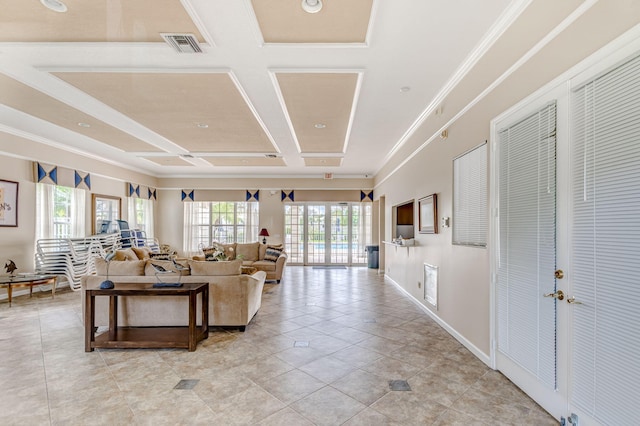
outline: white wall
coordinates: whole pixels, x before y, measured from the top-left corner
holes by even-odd
[[[631,28],[640,23],[640,2],[598,2],[582,14],[577,14],[561,25],[581,2],[533,2],[529,8],[443,101],[443,114],[431,114],[376,177],[375,195],[385,197],[385,240],[391,239],[392,206],[412,198],[416,200],[426,195],[438,193],[438,218],[452,215],[452,164],[454,158],[489,139],[490,121],[501,113]],[[493,247],[481,248],[455,246],[451,245],[451,229],[441,229],[438,235],[416,234],[417,248],[385,247],[385,274],[411,295],[427,309],[432,309],[423,299],[423,262],[439,266],[438,310],[432,313],[487,362],[490,352],[490,297],[489,254]],[[546,37],[558,23],[562,28],[540,49],[529,50]],[[516,59],[526,57],[519,68],[509,70]],[[448,139],[439,139],[442,128],[448,128]],[[491,84],[495,84],[487,93],[482,93]],[[506,63],[503,58],[513,58]]]

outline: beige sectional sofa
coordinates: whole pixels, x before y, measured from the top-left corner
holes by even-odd
[[[276,281],[280,283],[283,274],[287,259],[287,255],[282,248],[282,246],[274,246],[256,242],[252,243],[237,243],[221,244],[228,260],[241,259],[244,267],[253,267],[260,271],[266,271],[266,281]],[[205,255],[199,255],[192,258],[196,260],[205,260]],[[271,254],[279,252],[275,258]],[[273,249],[269,253],[268,249]]]
[[[242,260],[214,262],[194,260],[179,262],[190,269],[181,272],[180,278],[171,261],[149,259],[145,260],[111,261],[109,265],[109,279],[116,283],[154,283],[159,281],[168,282],[209,282],[209,326],[237,326],[243,331],[260,308],[263,287],[267,273],[261,270],[251,275],[241,274]],[[185,298],[167,296],[157,297],[151,296],[141,297],[119,297],[118,325],[123,326],[175,326],[188,325],[188,311]],[[102,259],[96,259],[97,275],[86,275],[81,279],[83,312],[85,300],[84,292],[88,288],[98,288],[101,282],[106,279],[107,263]],[[96,326],[108,326],[108,297],[96,297],[95,308]],[[157,276],[152,263],[174,272]]]

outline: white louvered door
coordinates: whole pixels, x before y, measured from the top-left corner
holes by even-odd
[[[558,316],[558,299],[543,296],[559,290],[555,277],[558,260],[557,245],[557,199],[558,195],[556,169],[557,103],[552,101],[537,107],[524,116],[506,120],[498,131],[494,157],[496,164],[496,199],[495,226],[497,233],[495,241],[494,272],[497,311],[495,340],[497,368],[554,415],[561,416],[567,406],[566,397],[559,389],[560,374],[558,358],[567,352],[558,334],[558,328],[567,322]]]
[[[570,410],[578,414],[581,424],[640,425],[640,56],[637,56],[576,87],[571,96],[572,136],[571,140],[572,208],[571,250],[572,256],[570,288],[571,314],[570,358],[571,378],[569,389]]]

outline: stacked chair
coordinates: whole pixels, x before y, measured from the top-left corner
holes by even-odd
[[[95,273],[95,257],[104,257],[107,252],[120,247],[121,243],[119,233],[100,234],[80,239],[39,239],[36,244],[35,263],[36,274],[56,275],[65,277],[73,291],[81,289],[80,279],[84,275]]]

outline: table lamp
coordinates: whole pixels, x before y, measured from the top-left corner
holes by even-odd
[[[259,234],[259,236],[262,236],[263,238],[263,244],[266,244],[266,236],[269,236],[269,234],[266,228],[262,228]]]

